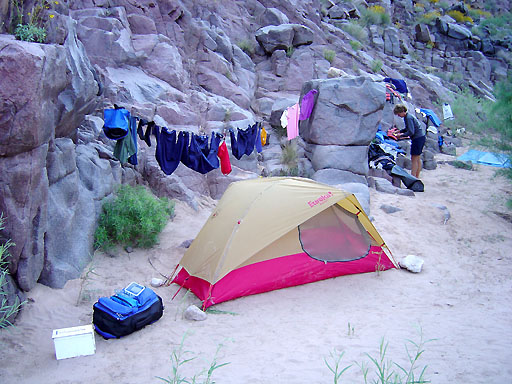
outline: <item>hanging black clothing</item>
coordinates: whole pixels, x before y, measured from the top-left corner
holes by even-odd
[[[253,126],[250,126],[245,130],[238,129],[237,133],[236,138],[233,129],[230,129],[231,147],[233,156],[239,160],[241,159],[243,155],[249,155],[253,152],[255,145],[256,141],[256,137],[258,133],[258,125],[254,124]]]
[[[208,136],[204,135],[200,136],[195,134],[191,134],[188,149],[182,156],[182,161],[184,165],[202,174],[205,174],[215,169],[219,168],[220,164],[217,154],[221,139],[221,135],[212,132],[210,144],[208,142]],[[185,133],[188,137],[188,132]]]
[[[175,130],[170,131],[165,127],[160,131],[159,126],[153,125],[153,132],[155,133],[157,145],[156,146],[155,157],[163,172],[167,175],[172,174],[178,166],[182,158],[184,150],[188,144],[188,133],[182,131],[178,135],[178,139],[176,140],[177,135]]]

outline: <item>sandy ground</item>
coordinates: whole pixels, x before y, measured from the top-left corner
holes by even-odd
[[[213,205],[207,201],[198,212],[181,203],[176,206],[177,217],[165,227],[159,246],[151,250],[119,251],[113,258],[98,252],[94,257],[88,278],[70,281],[61,291],[39,285],[29,293],[30,302],[19,317],[15,330],[0,332],[0,383],[60,383],[159,383],[157,376],[168,377],[172,369],[170,357],[184,339],[185,357],[197,357],[181,367],[183,376],[189,378],[207,368],[217,355],[217,363],[230,363],[213,372],[213,379],[220,384],[261,383],[333,383],[333,376],[324,361],[334,349],[345,352],[340,365],[353,365],[341,378],[342,383],[365,383],[358,364],[369,361],[366,353],[377,358],[382,339],[388,344],[386,359],[407,367],[406,339],[419,342],[419,327],[425,339],[436,339],[425,345],[425,350],[418,363],[419,369],[427,365],[426,376],[433,383],[512,383],[512,224],[492,212],[504,210],[505,200],[512,195],[511,185],[504,178],[494,177],[495,168],[480,165],[472,172],[441,163],[436,170],[422,172],[427,191],[410,198],[371,191],[371,214],[378,229],[398,261],[408,254],[417,255],[426,261],[420,275],[401,270],[346,276],[229,301],[214,307],[219,313],[210,313],[206,321],[194,322],[183,319],[183,311],[189,304],[199,304],[195,296],[182,290],[172,302],[177,286],[156,288],[156,292],[164,299],[165,311],[162,319],[140,331],[119,340],[106,340],[96,335],[96,355],[56,361],[51,330],[91,323],[92,306],[99,296],[105,296],[133,281],[148,284],[153,277],[171,273],[185,251],[180,245],[183,241],[193,239],[207,218]],[[398,207],[402,210],[389,215],[379,208],[383,203]],[[435,205],[446,205],[452,217],[443,225],[444,213]],[[369,379],[374,377],[374,368],[370,366]]]

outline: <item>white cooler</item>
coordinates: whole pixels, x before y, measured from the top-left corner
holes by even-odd
[[[66,328],[53,330],[53,334],[52,337],[54,342],[56,358],[57,360],[87,355],[93,355],[95,352],[95,338],[93,324],[88,325]]]

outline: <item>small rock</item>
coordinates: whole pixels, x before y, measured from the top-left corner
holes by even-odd
[[[421,271],[424,261],[424,260],[416,256],[412,255],[408,255],[402,259],[399,263],[400,267],[404,268],[411,272],[416,273],[422,272]]]
[[[415,192],[409,189],[405,189],[397,188],[396,194],[403,196],[410,196],[414,197],[415,196]]]
[[[193,240],[187,240],[183,241],[180,245],[180,247],[185,248],[189,248]]]
[[[189,320],[202,321],[206,320],[207,316],[208,315],[196,306],[195,305],[191,305],[185,310],[184,315],[185,319]]]
[[[397,207],[392,206],[387,204],[382,204],[380,207],[383,211],[389,214],[396,212],[401,211],[401,209]]]
[[[155,287],[159,287],[162,286],[164,282],[163,281],[162,279],[158,278],[152,278],[151,282],[151,286],[157,288]]]
[[[125,250],[127,253],[131,253],[133,252],[133,248],[131,246],[127,246],[126,248],[125,246]]]

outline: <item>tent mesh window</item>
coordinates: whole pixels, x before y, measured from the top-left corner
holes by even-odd
[[[356,216],[348,212],[336,204],[299,225],[299,238],[303,249],[306,254],[315,259],[326,262],[348,261],[360,259],[366,256],[370,250],[371,242],[370,237]]]

